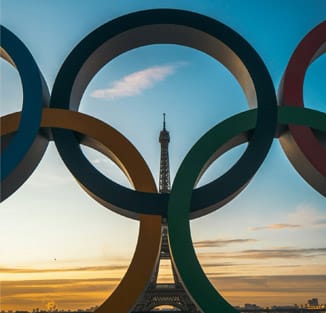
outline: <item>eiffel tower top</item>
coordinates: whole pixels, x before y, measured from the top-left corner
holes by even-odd
[[[168,143],[170,142],[170,138],[169,133],[166,129],[166,113],[163,113],[163,128],[160,133],[159,141],[161,144],[166,142]]]
[[[169,193],[170,189],[170,177],[169,160],[168,145],[170,141],[170,137],[169,133],[166,129],[165,113],[163,113],[163,128],[160,133],[159,140],[161,147],[160,169],[159,186],[159,192],[162,193]]]

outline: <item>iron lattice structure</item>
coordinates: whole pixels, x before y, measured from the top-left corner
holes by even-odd
[[[158,260],[149,283],[142,296],[138,301],[134,308],[133,312],[148,312],[157,307],[163,305],[171,305],[183,312],[192,313],[199,313],[201,312],[187,293],[179,277],[172,261],[171,256],[168,239],[168,230],[167,221],[163,219],[161,230],[161,246]],[[163,128],[160,133],[159,140],[161,147],[160,169],[159,186],[159,193],[170,193],[170,178],[169,159],[168,146],[170,141],[170,137],[169,133],[166,129],[165,116],[165,112],[163,115]],[[173,283],[158,283],[158,276],[161,260],[169,260],[171,265],[173,279]]]
[[[160,167],[159,186],[159,192],[162,193],[168,193],[170,190],[170,176],[169,163],[169,159],[168,146],[170,141],[170,137],[169,133],[166,129],[165,117],[165,113],[163,113],[163,128],[161,132],[160,133],[159,140],[161,147]]]

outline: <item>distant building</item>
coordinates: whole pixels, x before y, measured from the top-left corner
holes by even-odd
[[[261,308],[255,304],[248,304],[248,303],[244,305],[245,310],[255,310]]]
[[[311,307],[317,307],[319,305],[318,300],[318,298],[311,298],[313,299],[309,299],[308,302],[308,306]]]

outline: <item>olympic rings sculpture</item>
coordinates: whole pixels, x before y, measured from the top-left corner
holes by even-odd
[[[1,202],[13,194],[28,178],[37,166],[47,148],[48,141],[53,139],[64,162],[83,189],[92,197],[106,207],[128,217],[140,220],[140,229],[136,250],[127,272],[111,296],[98,308],[96,312],[129,312],[144,290],[156,263],[161,239],[161,218],[167,216],[170,246],[174,263],[185,288],[203,312],[237,312],[214,288],[205,275],[195,254],[190,235],[189,219],[199,217],[219,208],[228,202],[244,189],[264,161],[274,138],[278,138],[288,158],[303,178],[319,193],[326,196],[326,114],[318,111],[304,108],[302,96],[303,81],[308,65],[326,51],[326,21],[319,24],[303,38],[291,57],[281,83],[277,99],[272,81],[264,63],[254,49],[237,33],[225,25],[211,18],[191,12],[169,9],[158,9],[132,13],[113,20],[94,30],[75,47],[64,62],[57,76],[50,95],[41,73],[31,54],[21,41],[9,30],[1,25],[1,42],[0,55],[17,69],[22,81],[24,98],[22,111],[1,117]],[[105,64],[122,53],[134,48],[157,43],[181,44],[202,51],[224,64],[233,74],[245,92],[249,105],[255,108],[228,118],[211,129],[192,147],[179,168],[170,194],[158,194],[150,170],[136,148],[119,132],[101,121],[78,112],[79,103],[85,89],[92,78]],[[88,145],[101,152],[114,161],[128,177],[135,190],[120,186],[98,172],[81,152],[80,144]],[[197,181],[211,163],[223,153],[244,142],[249,142],[245,152],[230,170],[208,185],[194,189]]]

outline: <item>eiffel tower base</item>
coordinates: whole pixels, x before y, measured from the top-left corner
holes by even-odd
[[[137,313],[152,312],[153,309],[160,306],[168,305],[176,308],[177,312],[197,313],[201,312],[198,307],[189,296],[184,288],[171,260],[171,256],[168,241],[168,228],[166,224],[162,224],[162,239],[159,259],[157,263],[152,277],[148,286],[140,299],[133,309],[132,313]],[[160,262],[161,259],[169,260],[171,263],[173,278],[173,283],[157,283],[157,280]],[[159,311],[163,313],[165,311]]]

